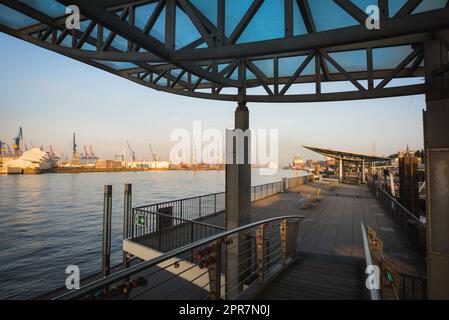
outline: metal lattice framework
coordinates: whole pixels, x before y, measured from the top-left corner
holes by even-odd
[[[410,95],[425,93],[423,42],[437,36],[448,50],[449,44],[449,1],[438,1],[439,7],[426,8],[426,0],[402,0],[403,4],[393,12],[393,0],[314,0],[249,0],[237,10],[230,10],[235,0],[49,0],[45,2],[29,0],[0,0],[0,31],[154,89],[177,94],[202,98],[232,101],[243,99],[250,102],[305,102],[362,99]],[[379,5],[380,13],[380,30],[368,30],[365,24],[368,17],[360,3]],[[66,26],[67,15],[64,8],[70,5],[78,6],[81,13],[81,28],[69,30]],[[27,25],[15,25],[2,15],[12,14],[1,10],[11,10],[23,20],[31,20]],[[278,14],[279,21],[268,21],[270,9]],[[336,22],[331,26],[326,25],[327,20]],[[434,72],[447,72],[447,67]],[[316,11],[317,2],[322,6]]]

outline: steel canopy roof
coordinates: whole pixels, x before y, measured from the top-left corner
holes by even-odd
[[[154,89],[194,97],[231,101],[276,102],[310,102],[376,98],[417,94],[424,93],[424,63],[423,42],[436,36],[449,47],[449,1],[443,0],[195,0],[0,0],[0,31]],[[81,13],[80,30],[68,30],[66,26],[66,7],[70,5],[78,5]],[[365,9],[370,5],[378,5],[381,12],[380,30],[368,30],[364,24],[368,16]]]
[[[362,154],[350,152],[341,151],[332,149],[315,147],[307,146],[303,145],[302,147],[323,155],[324,156],[337,159],[341,159],[347,161],[355,161],[359,162],[363,161],[374,162],[378,162],[392,160],[388,158],[379,157],[371,155]]]

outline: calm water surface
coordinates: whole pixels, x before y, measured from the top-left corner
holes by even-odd
[[[2,288],[0,292],[0,299],[23,299],[32,298],[64,285],[66,276],[65,269],[70,264],[78,265],[83,276],[99,271],[101,266],[103,186],[107,184],[113,184],[112,255],[112,264],[120,263],[121,259],[121,251],[123,208],[123,189],[125,183],[133,183],[133,206],[143,205],[211,193],[224,191],[225,171],[149,171],[143,172],[62,174],[26,175],[0,176],[0,284]],[[260,176],[257,169],[252,171],[252,184],[255,185],[278,181],[285,177],[303,174],[297,171],[279,170],[275,176]]]

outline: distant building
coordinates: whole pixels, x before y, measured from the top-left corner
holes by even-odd
[[[336,160],[334,158],[328,157],[324,157],[324,160],[328,166],[335,166],[336,164]]]
[[[292,165],[292,169],[296,170],[300,170],[304,168],[305,167],[305,163],[301,156],[298,154],[297,154],[294,159]]]
[[[122,168],[122,162],[113,160],[97,160],[95,164],[95,167],[98,169],[115,169]]]
[[[128,168],[132,168],[149,169],[167,169],[171,168],[169,162],[165,161],[135,161],[133,162],[126,162],[125,166]]]

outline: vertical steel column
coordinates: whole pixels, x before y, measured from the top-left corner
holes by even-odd
[[[430,299],[449,299],[449,206],[449,128],[448,124],[449,114],[449,72],[438,72],[449,64],[448,49],[443,41],[437,40],[444,35],[436,34],[434,39],[425,42],[424,47],[426,82],[426,97],[427,107],[424,113],[424,142],[426,154],[427,226],[428,295]]]
[[[103,231],[102,254],[102,273],[104,277],[108,276],[110,273],[110,264],[111,242],[111,232],[112,210],[112,185],[105,185],[104,188],[103,226]]]
[[[130,184],[125,184],[124,189],[124,209],[123,232],[123,239],[126,239],[130,237],[130,227],[132,224],[132,185]],[[129,260],[125,251],[123,251],[123,263],[125,268],[129,267]]]
[[[246,224],[250,222],[251,198],[251,171],[249,159],[250,142],[249,138],[245,138],[245,133],[248,133],[249,127],[249,111],[244,101],[240,101],[235,113],[235,127],[234,134],[243,136],[243,141],[237,141],[239,138],[232,138],[232,150],[227,150],[226,177],[226,229],[230,230]],[[242,281],[246,278],[250,271],[250,250],[251,244],[247,239],[246,234],[239,234],[234,241],[231,249],[227,250],[226,299],[233,299],[240,293],[243,287]],[[242,143],[243,149],[243,163],[238,163],[238,151],[242,152]]]
[[[365,160],[362,160],[362,169],[361,167],[362,173],[361,171],[362,177],[362,184],[365,184],[366,183],[365,168]]]
[[[343,164],[344,166],[343,160],[341,157],[339,160],[339,179],[341,184],[343,181]]]

